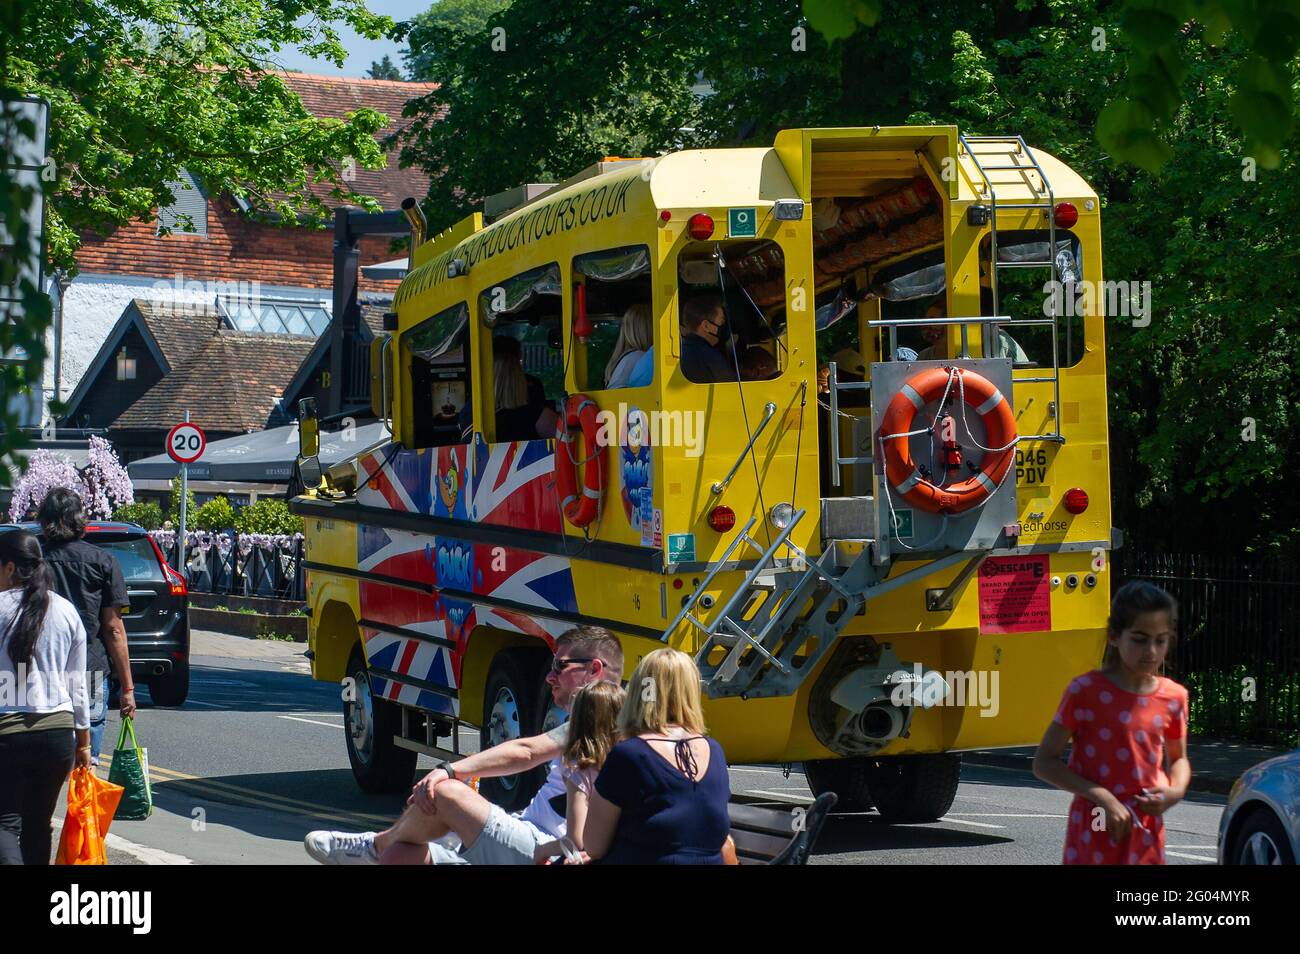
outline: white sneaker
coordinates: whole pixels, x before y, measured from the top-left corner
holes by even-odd
[[[324,865],[379,865],[379,860],[374,841],[376,832],[351,833],[332,831],[317,830],[308,833],[304,839],[305,850],[315,860]]]

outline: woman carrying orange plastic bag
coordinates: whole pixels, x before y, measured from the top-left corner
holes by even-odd
[[[0,864],[50,864],[51,820],[61,787],[74,763],[80,768],[89,767],[91,756],[86,679],[86,631],[72,603],[50,590],[52,579],[37,538],[27,530],[0,531],[0,676],[18,691],[0,701]]]
[[[56,863],[60,865],[78,865],[107,864],[105,841],[113,817],[123,793],[123,787],[100,779],[88,768],[78,768],[73,771],[68,790],[68,803]]]

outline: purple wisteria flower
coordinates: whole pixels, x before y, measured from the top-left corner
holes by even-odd
[[[76,491],[82,498],[86,516],[96,519],[109,519],[116,508],[134,502],[134,491],[129,475],[109,441],[93,435],[89,441],[87,465],[79,471],[68,458],[42,449],[33,452],[14,491],[9,519],[16,522],[24,519],[32,508],[38,507],[50,490],[61,487]]]
[[[26,518],[30,510],[39,506],[49,491],[61,487],[84,493],[84,484],[75,466],[65,457],[57,455],[43,449],[38,449],[28,458],[27,465],[14,490],[9,517],[11,522],[20,522]]]

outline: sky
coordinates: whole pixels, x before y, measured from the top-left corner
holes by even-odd
[[[322,75],[361,77],[366,75],[373,61],[381,61],[386,53],[399,68],[405,71],[405,64],[400,54],[405,45],[388,40],[372,40],[360,37],[345,24],[336,23],[335,27],[340,33],[342,41],[349,54],[342,70],[327,60],[312,60],[296,49],[282,49],[279,55],[281,65],[304,72]],[[371,12],[388,16],[398,23],[430,8],[434,0],[368,0],[366,6]]]

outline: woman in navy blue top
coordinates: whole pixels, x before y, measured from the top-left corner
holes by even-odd
[[[595,783],[584,834],[585,846],[591,859],[610,864],[723,864],[722,849],[729,830],[728,806],[730,791],[725,756],[719,743],[704,734],[699,672],[690,656],[672,649],[659,649],[645,656],[631,678],[619,725],[623,739],[611,751]]]

